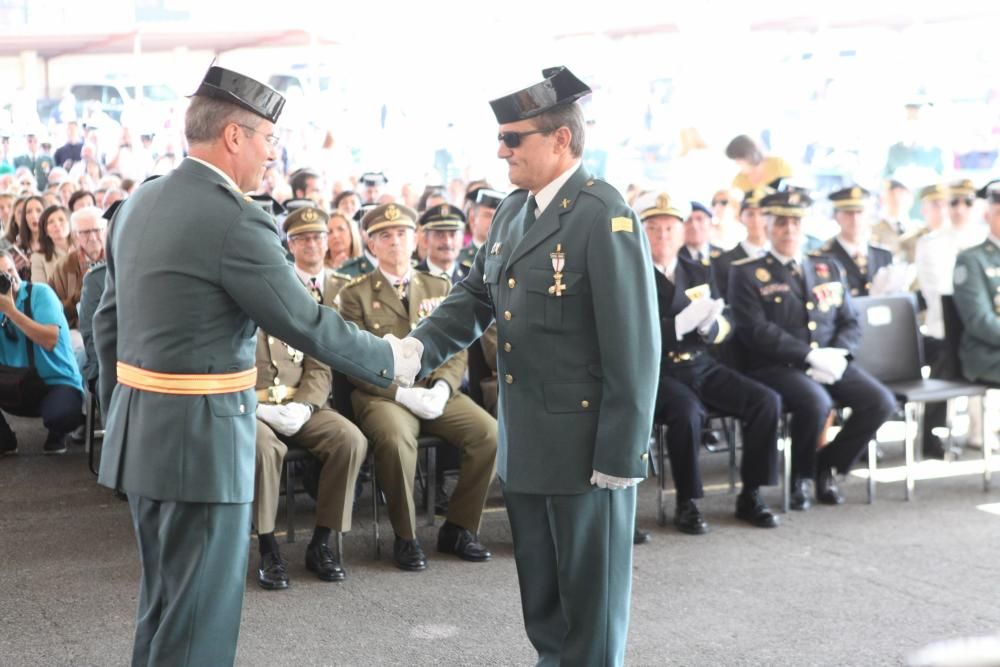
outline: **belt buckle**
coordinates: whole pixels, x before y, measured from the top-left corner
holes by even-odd
[[[276,386],[268,387],[267,392],[269,402],[277,404],[282,403],[288,395],[288,388],[284,385],[278,385]]]

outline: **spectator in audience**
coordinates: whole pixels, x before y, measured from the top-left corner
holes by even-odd
[[[784,159],[773,156],[765,156],[762,149],[753,139],[746,135],[737,135],[727,146],[725,153],[728,158],[734,161],[740,171],[733,179],[732,186],[738,190],[744,192],[757,188],[767,186],[776,188],[782,179],[786,179],[792,176],[792,170],[790,166]]]
[[[954,299],[963,327],[959,348],[959,356],[963,374],[969,381],[1000,385],[1000,182],[992,181],[979,191],[979,195],[987,200],[985,218],[990,231],[985,241],[958,254],[954,271]]]
[[[871,193],[866,189],[855,185],[835,191],[828,196],[833,203],[834,218],[840,228],[840,234],[823,245],[819,253],[835,258],[846,271],[846,278],[851,296],[867,296],[872,288],[872,282],[879,271],[893,263],[893,257],[889,250],[869,243],[869,226],[865,218],[865,203]]]
[[[67,204],[67,208],[71,214],[80,208],[87,207],[97,206],[97,202],[93,193],[85,190],[76,190],[70,197]]]
[[[38,190],[43,191],[48,187],[48,174],[54,165],[52,157],[44,152],[39,144],[41,138],[39,132],[33,130],[25,134],[27,152],[15,158],[13,165],[15,169],[22,167],[29,169],[33,176]]]
[[[347,261],[361,256],[361,240],[355,225],[344,215],[336,211],[329,216],[328,231],[328,242],[325,260],[325,265],[328,269],[336,270]]]
[[[692,261],[699,262],[706,266],[720,257],[723,251],[720,247],[711,244],[709,237],[712,220],[712,215],[710,210],[702,204],[693,200],[690,204],[690,214],[685,224],[684,246],[680,249],[679,256]]]
[[[388,182],[383,172],[366,172],[359,178],[359,184],[362,188],[361,195],[361,204],[377,204],[382,193],[381,190]]]
[[[11,246],[16,245],[19,235],[20,221],[28,196],[17,196],[14,200],[11,210],[9,219],[5,219],[4,240],[7,245]]]
[[[15,255],[19,273],[26,279],[31,276],[31,258],[33,254],[40,251],[39,232],[39,221],[45,208],[44,200],[39,196],[33,195],[26,198],[18,223],[18,228],[16,238]]]
[[[452,284],[460,282],[468,273],[470,264],[462,264],[458,260],[462,237],[467,221],[460,208],[443,202],[427,210],[418,219],[427,247],[427,257],[417,265],[416,270],[447,278]]]
[[[318,173],[308,168],[303,168],[292,173],[290,177],[290,185],[292,189],[293,198],[300,199],[309,199],[315,203],[319,203],[323,201],[322,192],[323,188],[322,179]]]
[[[744,236],[742,227],[738,223],[744,193],[735,188],[717,190],[712,196],[711,203],[712,221],[709,233],[710,242],[724,248],[733,248]],[[720,284],[719,286],[724,292],[725,286]],[[675,187],[671,189],[678,191]]]
[[[715,275],[717,286],[729,301],[729,274],[731,265],[740,260],[765,256],[770,248],[767,232],[766,218],[760,206],[763,197],[774,192],[773,189],[764,187],[745,193],[740,204],[739,220],[746,230],[746,237],[730,250],[725,252],[718,258],[712,262],[712,268]]]
[[[687,202],[673,200],[667,193],[649,194],[638,197],[634,207],[649,241],[656,282],[662,350],[656,405],[656,420],[667,425],[667,448],[676,491],[674,524],[682,533],[703,534],[710,530],[694,500],[704,496],[698,460],[707,407],[742,419],[744,439],[741,472],[743,488],[736,502],[736,517],[761,528],[776,527],[779,522],[760,496],[759,487],[777,484],[777,434],[781,403],[779,396],[770,389],[717,362],[710,352],[712,346],[721,344],[730,337],[731,325],[723,310],[725,305],[713,280],[712,268],[679,256],[685,237],[684,221],[691,216]]]
[[[69,120],[66,125],[66,131],[67,141],[55,151],[54,158],[55,164],[68,170],[73,164],[81,159],[82,155],[83,142],[80,138],[79,133],[79,126],[76,120]]]
[[[459,261],[463,263],[468,262],[466,266],[470,266],[478,251],[486,241],[495,212],[506,195],[507,194],[491,189],[487,185],[474,189],[475,197],[469,208],[468,218],[471,235],[470,243],[459,253]]]
[[[806,510],[813,502],[807,482],[815,479],[815,497],[821,503],[835,505],[845,502],[837,483],[836,473],[845,475],[881,425],[896,409],[895,397],[885,387],[848,359],[859,343],[861,330],[841,266],[830,256],[804,256],[801,222],[812,200],[801,191],[785,191],[765,196],[760,203],[767,217],[771,249],[766,257],[744,260],[733,265],[730,274],[730,295],[738,336],[748,349],[747,362],[750,376],[780,393],[784,408],[791,412],[792,468],[791,509]],[[817,446],[834,403],[851,408],[851,414],[835,438],[817,453]]]
[[[490,560],[491,554],[476,536],[495,466],[497,439],[497,421],[458,390],[467,366],[465,351],[450,359],[410,389],[393,385],[385,390],[360,381],[352,397],[356,418],[374,450],[377,478],[387,497],[390,517],[395,533],[393,561],[401,570],[418,571],[426,568],[426,557],[417,537],[413,492],[418,436],[422,433],[437,435],[463,452],[458,483],[451,496],[447,518],[438,535],[438,550],[474,562]],[[378,270],[349,284],[340,294],[343,318],[376,335],[405,336],[444,299],[452,287],[448,280],[413,270],[410,263],[417,217],[413,210],[394,203],[375,207],[362,220],[369,237],[369,247],[380,263]]]
[[[333,208],[338,212],[345,216],[349,220],[353,220],[354,216],[360,208],[362,203],[359,195],[352,190],[344,190],[337,195],[333,201]]]
[[[978,245],[985,239],[988,233],[988,229],[981,219],[973,220],[973,210],[976,200],[976,189],[971,180],[967,179],[962,179],[950,184],[950,193],[949,218],[951,233],[954,237],[956,250],[961,251]]]
[[[103,292],[107,270],[106,260],[102,259],[92,265],[83,277],[79,305],[79,330],[83,341],[85,362],[82,367],[82,371],[85,381],[91,390],[95,390],[98,373],[98,365],[94,346],[92,322]],[[107,223],[112,219],[120,204],[120,201],[104,211],[102,215],[105,225],[105,237]],[[81,243],[86,243],[88,239],[82,238]]]
[[[881,195],[880,218],[872,230],[871,241],[890,250],[895,257],[910,264],[914,262],[916,238],[913,234],[915,225],[910,219],[910,210],[913,204],[913,197],[909,188],[903,182],[893,179],[886,179]]]
[[[77,307],[80,301],[84,276],[93,265],[104,260],[104,249],[106,237],[106,223],[100,208],[89,206],[80,209],[71,214],[71,224],[75,232],[78,245],[57,263],[49,281],[63,305],[65,315],[71,329],[77,329],[79,322]]]
[[[101,197],[99,207],[106,210],[108,208],[114,203],[125,199],[128,197],[128,193],[124,190],[117,188],[113,188],[105,191]]]
[[[13,210],[16,197],[12,192],[0,191],[0,233],[5,235],[7,230],[11,225],[13,218]]]
[[[7,413],[40,418],[48,432],[43,448],[44,454],[60,454],[66,451],[65,437],[80,423],[83,394],[83,383],[70,347],[69,330],[57,298],[49,285],[23,282],[18,274],[12,255],[7,251],[0,251],[0,270],[11,283],[6,291],[0,290],[0,364],[17,368],[26,368],[32,363],[45,386],[44,396],[30,404],[3,407]],[[16,436],[0,412],[0,454],[16,453],[18,446]]]
[[[31,255],[31,282],[36,283],[49,283],[55,271],[56,265],[75,248],[75,238],[70,227],[69,212],[65,207],[60,205],[47,207],[41,215],[38,226],[39,250]]]
[[[21,166],[16,168],[14,175],[16,182],[20,189],[20,193],[23,195],[37,194],[40,190],[34,174],[30,168]]]

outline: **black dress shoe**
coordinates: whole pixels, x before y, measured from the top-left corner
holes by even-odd
[[[790,510],[803,511],[809,509],[812,503],[808,486],[808,481],[803,478],[793,478],[791,485],[789,503]]]
[[[930,434],[925,436],[922,452],[924,459],[936,459],[941,460],[946,459],[947,449],[940,437],[934,434]]]
[[[421,571],[426,569],[426,557],[418,540],[416,538],[407,540],[396,536],[393,549],[393,562],[399,568],[406,571]]]
[[[648,543],[651,539],[651,535],[649,531],[643,531],[636,527],[634,530],[633,543],[634,545],[638,545]]]
[[[280,590],[289,588],[289,579],[287,573],[287,563],[278,552],[271,552],[261,556],[260,564],[258,570],[258,583],[261,588],[268,590]]]
[[[490,560],[492,556],[491,552],[479,541],[476,534],[455,524],[446,521],[439,532],[437,548],[439,552],[453,554],[464,560],[472,562],[484,562]]]
[[[760,496],[759,490],[755,489],[749,492],[744,491],[739,494],[736,505],[736,517],[757,527],[766,528],[777,527],[781,521],[769,509]]]
[[[709,531],[709,527],[693,500],[689,500],[681,503],[675,508],[674,524],[680,531],[688,534],[697,535],[704,534]]]
[[[56,434],[50,431],[43,446],[43,453],[47,455],[62,454],[67,451],[66,438],[65,434]]]
[[[5,434],[0,434],[0,457],[7,455],[13,455],[18,453],[18,445],[16,436],[12,431]]]
[[[816,482],[816,497],[819,502],[829,505],[839,505],[844,503],[845,499],[841,493],[832,469],[827,468],[819,473]]]
[[[331,582],[339,582],[345,579],[346,574],[341,564],[327,544],[316,544],[310,543],[306,550],[305,562],[307,570],[315,572],[320,580]]]

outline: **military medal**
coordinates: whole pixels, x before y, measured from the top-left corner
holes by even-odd
[[[754,274],[758,281],[765,283],[771,280],[771,274],[765,267],[760,267],[756,269],[755,274]]]
[[[552,262],[552,266],[554,270],[554,284],[548,288],[548,292],[557,296],[561,296],[566,287],[562,282],[562,272],[565,260],[565,256],[561,249],[561,244],[557,244],[555,252],[549,254]]]
[[[286,344],[285,346],[288,353],[293,362],[297,364],[301,362],[304,356],[302,352],[296,349],[290,345]]]
[[[830,276],[829,268],[827,264],[820,262],[815,262],[814,267],[817,278],[821,280],[828,280]]]

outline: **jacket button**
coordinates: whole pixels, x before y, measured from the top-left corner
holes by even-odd
[[[505,377],[505,382],[508,384],[512,384],[514,380],[513,376],[510,374],[506,374]]]
[[[806,309],[810,311],[814,309],[815,305],[812,301],[806,303]]]
[[[774,300],[774,301],[776,304],[780,304],[782,301],[782,297],[778,296],[776,296]]]
[[[508,310],[509,311],[504,311],[504,319],[508,321],[512,320],[512,313]]]
[[[810,343],[810,348],[813,349],[818,349],[819,347],[819,343],[815,341],[814,341]]]
[[[508,286],[511,290],[512,289],[516,287],[516,281],[513,277],[508,280]]]
[[[582,400],[581,403],[581,407],[585,409],[589,408],[590,404],[588,400]]]
[[[387,369],[382,369],[380,373],[381,376],[387,376],[388,372]]]
[[[273,383],[276,387],[277,386],[281,384],[281,382],[280,378],[276,376],[273,381]]]
[[[273,345],[275,342],[275,338],[272,336],[268,336],[267,341],[269,345]]]
[[[648,452],[644,452],[641,456],[640,459],[643,461],[647,461],[649,456]]]
[[[503,347],[504,351],[507,352],[511,352],[512,350],[512,345],[508,342],[506,342]]]
[[[380,328],[380,324],[378,323],[374,323],[373,325],[373,329],[375,330],[379,330]]]
[[[817,327],[817,326],[816,322],[812,321],[810,321],[807,326],[807,328],[811,331],[815,331]]]

